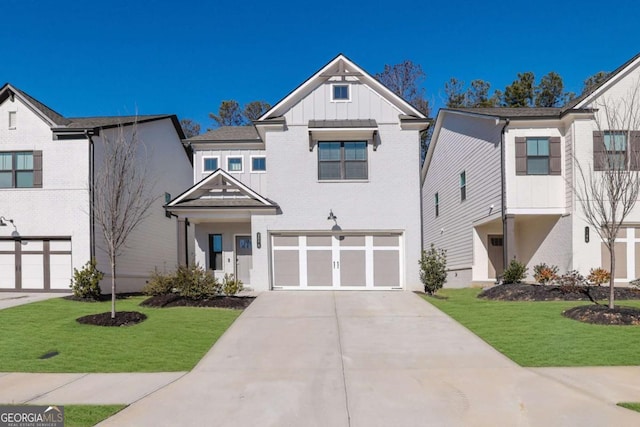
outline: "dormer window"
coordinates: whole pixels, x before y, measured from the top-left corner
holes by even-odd
[[[350,88],[348,84],[333,84],[332,87],[332,101],[350,101]]]

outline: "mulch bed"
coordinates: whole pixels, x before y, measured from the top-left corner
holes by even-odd
[[[93,303],[98,302],[111,301],[111,294],[101,294],[99,299],[85,298],[76,297],[75,295],[64,296],[63,299],[80,302],[84,302]],[[130,298],[130,297],[144,295],[139,292],[133,292],[131,293],[116,293],[116,299],[118,300]]]
[[[219,296],[214,298],[199,300],[187,298],[181,296],[177,294],[169,294],[165,295],[153,296],[140,303],[143,306],[158,308],[175,307],[210,307],[219,308],[244,309],[252,303],[255,297],[243,296]]]
[[[129,311],[116,312],[115,318],[111,318],[111,312],[89,315],[78,318],[76,321],[82,324],[86,324],[100,326],[131,326],[139,323],[145,320],[147,317],[144,313]]]
[[[511,284],[499,285],[486,289],[479,294],[478,297],[494,300],[507,301],[588,301],[607,300],[609,296],[609,286],[577,287],[563,287],[551,285]],[[640,289],[634,288],[616,287],[614,291],[616,300],[640,299]]]
[[[563,316],[575,320],[588,323],[606,325],[640,325],[640,309],[628,307],[615,306],[615,309],[609,309],[607,305],[595,305],[590,305],[574,307],[563,312]]]

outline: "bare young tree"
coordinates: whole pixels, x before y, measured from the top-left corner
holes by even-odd
[[[594,134],[594,155],[592,164],[583,164],[574,156],[577,173],[577,182],[574,189],[586,221],[600,236],[610,255],[609,308],[614,309],[614,285],[616,262],[615,241],[619,231],[635,207],[640,191],[640,107],[640,81],[634,84],[625,96],[619,98],[603,97],[593,104],[593,108],[598,110],[596,124],[598,129]]]
[[[116,128],[114,136],[110,137],[107,132],[102,132],[102,162],[96,171],[94,189],[93,212],[95,224],[100,228],[104,237],[104,247],[100,247],[106,252],[109,259],[111,271],[111,284],[112,300],[111,317],[115,319],[116,285],[116,263],[118,258],[124,251],[128,237],[148,215],[150,207],[160,196],[155,194],[147,166],[147,155],[145,146],[138,138],[136,123],[128,127],[121,125]]]

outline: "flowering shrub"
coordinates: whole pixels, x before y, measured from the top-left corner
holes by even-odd
[[[602,268],[597,268],[592,270],[591,268],[590,273],[587,277],[587,281],[591,284],[596,285],[594,286],[599,286],[610,281],[610,272]]]
[[[557,279],[558,266],[553,265],[549,267],[546,263],[542,263],[537,265],[533,267],[534,273],[534,278],[537,283],[544,285],[548,284],[552,282]]]

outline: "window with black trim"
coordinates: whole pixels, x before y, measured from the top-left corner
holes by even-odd
[[[435,217],[438,217],[439,215],[439,194],[437,193],[435,193]]]
[[[34,152],[0,152],[0,188],[38,188],[42,187],[42,151]]]
[[[223,261],[222,242],[222,234],[209,234],[209,268],[212,270],[222,270]]]
[[[330,141],[330,142],[318,142],[318,180],[360,180],[368,178],[367,141]]]

